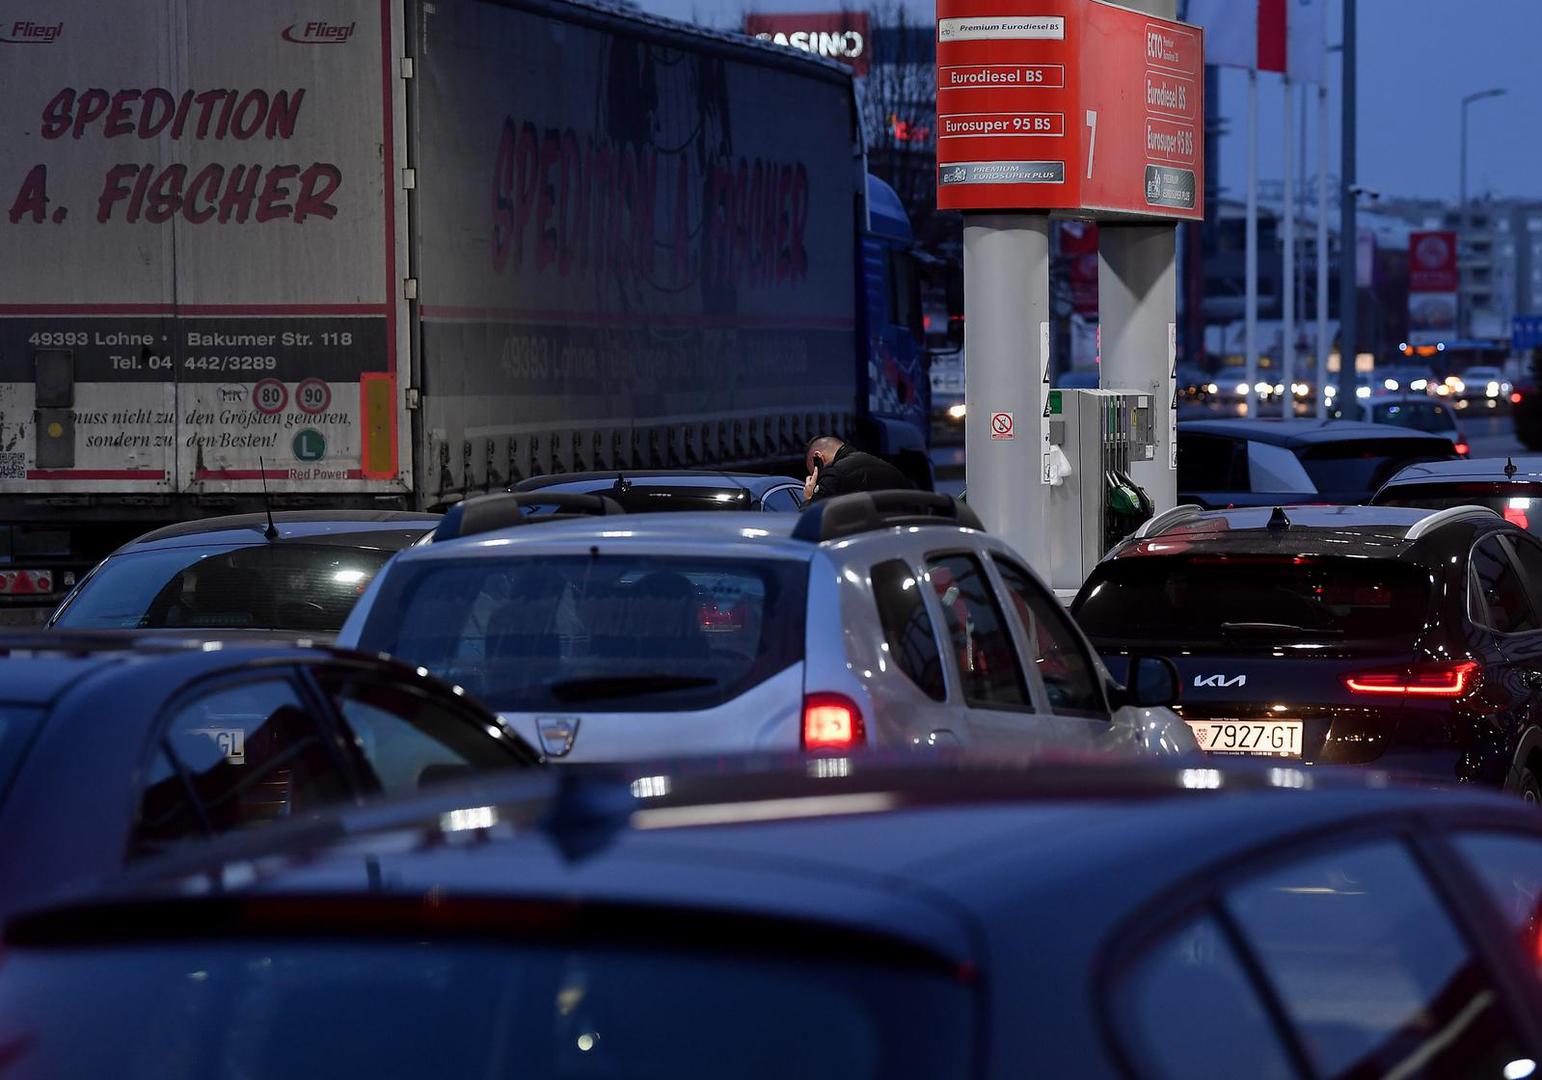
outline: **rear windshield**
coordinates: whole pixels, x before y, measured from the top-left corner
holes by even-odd
[[[1370,418],[1373,422],[1389,424],[1418,431],[1444,434],[1454,432],[1456,427],[1453,416],[1443,405],[1433,402],[1408,401],[1378,404],[1373,407]]]
[[[709,708],[728,701],[802,658],[807,564],[801,561],[605,555],[459,560],[404,565],[388,577],[358,642],[360,649],[388,652],[463,687],[500,712],[524,712],[559,708],[627,712]]]
[[[192,547],[124,554],[110,558],[84,582],[55,620],[54,626],[75,629],[200,628],[288,630],[336,634],[353,605],[392,552],[372,549],[356,549],[334,544],[310,546],[284,543],[242,547]]]
[[[726,1078],[749,1080],[953,1080],[970,1075],[973,1023],[971,992],[948,976],[896,966],[870,967],[802,957],[776,958],[653,948],[259,942],[11,952],[0,978],[0,1045],[22,1049],[3,1056],[0,1077],[110,1076],[122,1080],[191,1080],[206,1077],[472,1077],[535,1080]],[[81,1038],[80,1017],[90,1017],[91,1037]]]
[[[1432,601],[1432,587],[1427,573],[1411,566],[1385,560],[1330,558],[1189,556],[1118,559],[1100,566],[1075,611],[1078,622],[1101,649],[1140,644],[1236,651],[1277,648],[1283,643],[1399,642],[1410,646],[1423,626]]]
[[[1407,465],[1425,461],[1450,459],[1456,456],[1449,444],[1399,439],[1339,441],[1311,446],[1297,453],[1318,492],[1368,497],[1387,480]]]
[[[1435,510],[1458,506],[1476,505],[1490,508],[1518,526],[1542,536],[1542,484],[1475,482],[1458,484],[1399,485],[1380,494],[1374,501],[1379,505]]]

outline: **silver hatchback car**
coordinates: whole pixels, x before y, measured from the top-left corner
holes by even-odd
[[[520,496],[484,496],[450,512],[441,528],[460,537],[407,550],[380,573],[341,631],[340,643],[398,656],[466,689],[554,761],[589,762],[770,750],[846,751],[858,747],[950,747],[1007,752],[1058,749],[1185,753],[1196,749],[1188,728],[1167,708],[1177,695],[1176,673],[1167,660],[1146,656],[1133,663],[1130,689],[1115,684],[1068,615],[1010,547],[984,532],[972,510],[943,495],[884,491],[818,502],[798,516],[737,513],[615,514],[524,518],[487,501]],[[488,530],[466,535],[458,526],[475,520]]]

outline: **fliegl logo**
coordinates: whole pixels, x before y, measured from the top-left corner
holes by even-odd
[[[335,24],[320,20],[301,23],[292,23],[282,31],[282,36],[285,41],[297,44],[342,44],[350,40],[356,30],[356,21],[345,24]]]
[[[64,23],[39,23],[26,20],[18,20],[8,24],[0,24],[0,42],[15,44],[51,44],[62,36]]]

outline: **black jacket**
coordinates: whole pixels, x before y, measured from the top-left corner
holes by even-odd
[[[819,471],[813,499],[819,499],[861,492],[901,489],[910,490],[915,487],[896,467],[875,456],[855,449],[849,444],[843,444],[832,460]]]

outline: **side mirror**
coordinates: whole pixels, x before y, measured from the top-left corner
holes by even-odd
[[[1136,656],[1131,658],[1127,675],[1126,703],[1141,708],[1156,708],[1171,707],[1180,701],[1180,678],[1178,670],[1172,661],[1164,657],[1148,656]]]

